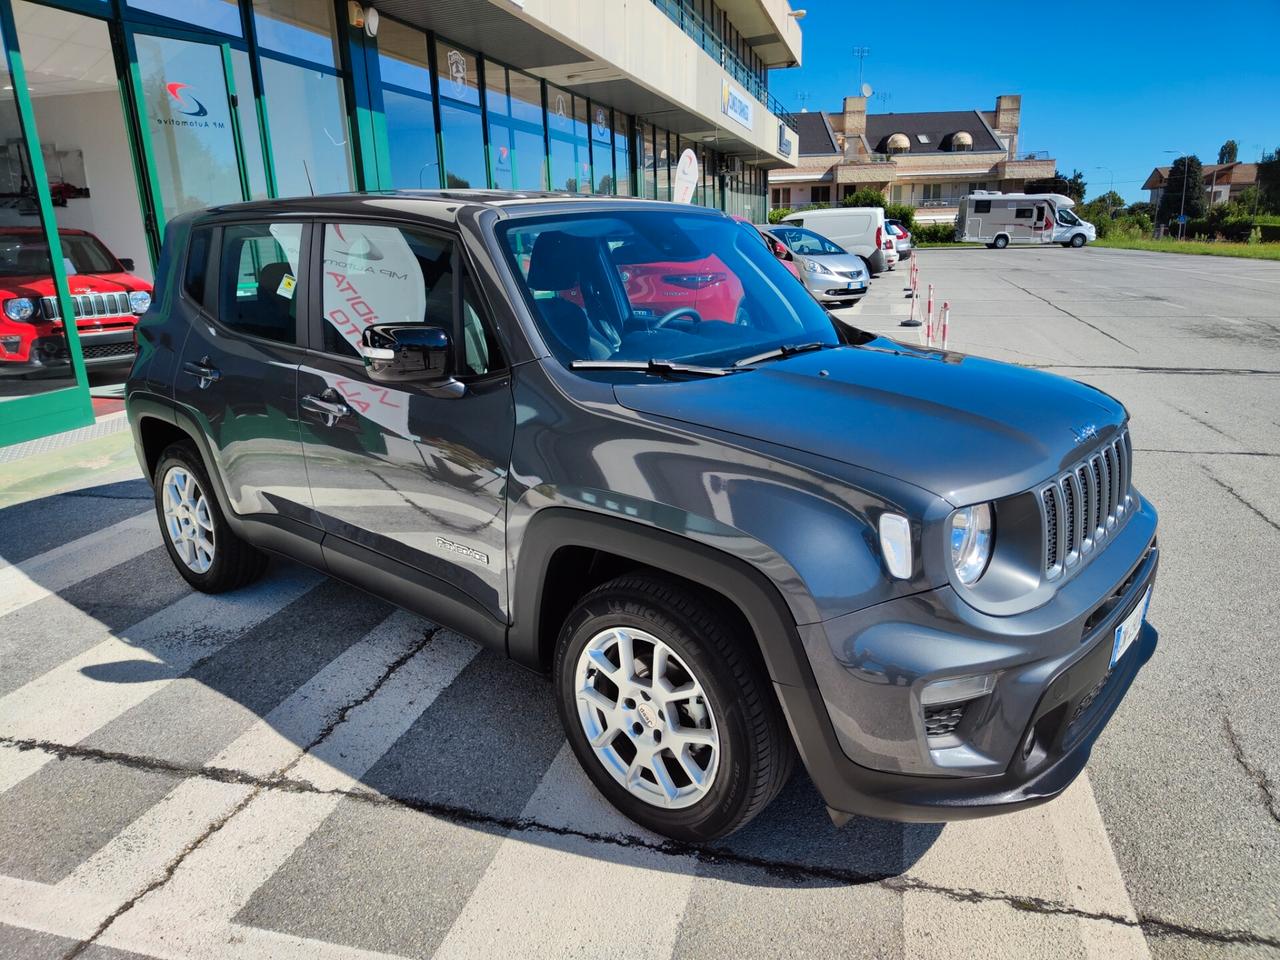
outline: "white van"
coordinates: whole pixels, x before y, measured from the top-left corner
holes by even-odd
[[[869,273],[873,275],[892,269],[898,259],[893,237],[887,232],[883,207],[837,207],[801,211],[785,216],[781,222],[806,227],[829,239],[850,253],[860,256],[867,265]]]
[[[1065,247],[1081,247],[1097,238],[1094,224],[1081,220],[1071,209],[1074,205],[1072,198],[1059,194],[1002,193],[997,191],[977,191],[966,196],[960,203],[956,227],[957,240],[982,242],[993,248],[1002,249],[1011,243],[1028,244],[1042,244],[1057,243]]]

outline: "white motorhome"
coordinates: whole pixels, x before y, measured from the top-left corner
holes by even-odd
[[[1062,194],[1003,193],[996,191],[974,191],[960,202],[956,226],[956,240],[982,242],[993,248],[1002,249],[1011,243],[1028,244],[1042,244],[1057,243],[1065,247],[1081,247],[1097,238],[1094,225],[1080,219],[1072,210],[1075,201]]]

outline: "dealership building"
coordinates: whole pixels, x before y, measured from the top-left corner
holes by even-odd
[[[132,347],[97,343],[82,321],[104,328],[142,302],[127,285],[105,295],[94,283],[85,230],[143,287],[153,278],[166,222],[177,214],[207,206],[257,198],[399,188],[501,188],[672,198],[676,165],[687,150],[699,161],[690,201],[763,221],[770,170],[794,166],[798,143],[792,119],[769,93],[769,70],[800,63],[800,17],[780,0],[243,0],[0,0],[5,76],[0,102],[0,292],[0,446],[91,423],[93,406],[84,362],[110,359],[100,351]],[[5,374],[6,351],[20,343],[11,326],[72,315],[82,317],[40,379]]]

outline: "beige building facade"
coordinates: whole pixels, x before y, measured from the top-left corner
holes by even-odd
[[[841,198],[860,189],[873,188],[883,193],[886,201],[914,206],[918,222],[940,222],[954,220],[961,197],[976,190],[1019,191],[1030,181],[1054,176],[1057,162],[1045,154],[1020,153],[1021,96],[1000,95],[993,110],[868,114],[865,96],[845,97],[841,113],[807,112],[794,117],[799,141],[797,168],[770,171],[770,206],[775,208],[839,202]]]

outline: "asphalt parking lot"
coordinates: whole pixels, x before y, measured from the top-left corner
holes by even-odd
[[[100,433],[84,445],[0,464],[0,957],[780,957],[1280,957],[1280,588],[1280,263],[1057,249],[921,251],[921,279],[951,304],[951,347],[1074,376],[1117,395],[1132,412],[1136,483],[1161,509],[1164,558],[1150,613],[1162,643],[1096,748],[1088,773],[1054,803],[1010,817],[937,827],[856,820],[836,831],[803,773],[749,828],[710,849],[683,848],[637,830],[594,795],[560,736],[548,684],[452,634],[315,573],[278,561],[257,586],[222,599],[192,593],[170,567],[124,433]],[[903,269],[877,278],[867,299],[841,317],[864,328],[910,339]]]

